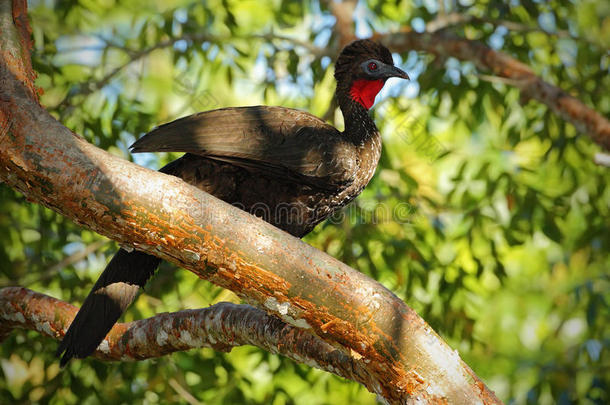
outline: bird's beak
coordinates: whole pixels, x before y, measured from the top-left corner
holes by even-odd
[[[404,79],[411,80],[410,79],[407,73],[400,69],[392,65],[385,65],[384,68],[385,68],[383,73],[386,79],[392,77],[396,77]]]

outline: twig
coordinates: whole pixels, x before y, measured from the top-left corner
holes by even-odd
[[[173,378],[170,378],[168,382],[171,387],[187,402],[192,405],[201,405],[202,403],[200,402],[192,395],[177,381]]]
[[[316,57],[328,56],[332,56],[333,54],[331,50],[327,48],[321,48],[314,45],[310,42],[305,41],[301,40],[291,37],[283,35],[276,34],[271,32],[264,34],[253,35],[249,37],[252,38],[262,39],[268,41],[272,41],[276,40],[285,41],[297,46],[301,47],[307,50]]]
[[[102,239],[87,245],[83,250],[80,250],[65,258],[53,265],[48,268],[45,272],[40,275],[35,276],[37,280],[44,280],[50,276],[54,276],[56,272],[85,258],[90,254],[98,250],[110,242],[106,239]]]
[[[439,13],[437,17],[426,24],[426,32],[433,33],[446,29],[468,24],[489,24],[496,27],[501,26],[505,27],[508,31],[525,33],[534,32],[540,32],[550,36],[555,36],[559,38],[569,38],[578,41],[584,41],[591,44],[589,40],[573,35],[567,30],[557,30],[552,32],[543,29],[542,27],[529,25],[518,22],[506,20],[500,20],[487,17],[479,17],[471,15],[459,13],[451,13],[443,15]],[[599,44],[594,44],[598,46]]]
[[[78,84],[76,89],[71,90],[55,108],[61,109],[68,108],[71,104],[72,99],[77,95],[88,95],[103,88],[116,76],[127,67],[133,63],[140,60],[156,50],[173,46],[180,41],[189,41],[193,43],[212,42],[219,43],[231,40],[233,38],[216,36],[204,34],[186,34],[181,36],[169,39],[142,50],[135,50],[108,42],[104,39],[108,47],[118,49],[126,52],[129,56],[128,60],[115,68],[101,78],[100,80]],[[319,48],[308,42],[287,36],[270,33],[238,37],[234,37],[234,39],[261,39],[269,41],[274,40],[279,40],[289,42],[297,46],[304,48],[317,57],[325,56],[329,56],[333,54],[333,50],[326,48]],[[97,48],[102,51],[105,48]]]
[[[99,80],[94,82],[87,82],[79,84],[76,90],[70,91],[66,96],[55,108],[65,108],[69,106],[72,98],[76,95],[87,95],[103,88],[119,73],[124,69],[133,63],[143,58],[156,50],[172,46],[178,42],[183,40],[187,40],[195,42],[202,42],[217,38],[205,34],[188,34],[160,42],[148,48],[138,51],[134,51],[127,48],[119,47],[130,55],[128,61],[116,67]],[[116,48],[115,44],[111,46]]]

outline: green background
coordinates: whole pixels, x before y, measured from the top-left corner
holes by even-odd
[[[599,147],[538,102],[523,100],[512,85],[477,70],[472,62],[462,62],[443,55],[412,52],[394,55],[395,63],[410,74],[411,82],[390,81],[379,96],[373,113],[384,138],[384,151],[374,179],[353,205],[318,227],[304,240],[383,283],[419,312],[505,402],[520,404],[604,404],[610,402],[610,256],[610,169],[593,163]],[[31,1],[29,11],[35,43],[32,56],[44,105],[59,121],[101,148],[154,169],[180,155],[172,154],[130,156],[127,147],[151,127],[193,112],[228,106],[266,104],[301,108],[343,127],[341,115],[330,106],[335,84],[332,75],[337,39],[334,18],[326,3],[289,1],[59,1]],[[251,347],[236,348],[228,354],[202,349],[135,363],[105,363],[94,360],[74,361],[62,371],[53,355],[58,343],[35,332],[16,331],[0,345],[0,403],[94,404],[99,403],[318,404],[374,404],[375,397],[357,384]],[[436,1],[360,1],[356,9],[355,27],[358,37],[410,27],[418,32],[445,10],[484,19],[450,26],[447,31],[465,38],[479,40],[526,63],[542,78],[563,88],[608,118],[610,110],[610,3],[602,1],[486,1],[465,1],[446,1],[441,9]],[[117,245],[40,206],[28,203],[23,196],[0,184],[0,286],[21,285],[76,304],[81,303]],[[238,301],[235,296],[166,263],[123,319],[132,320],[179,309],[204,307],[219,301]]]

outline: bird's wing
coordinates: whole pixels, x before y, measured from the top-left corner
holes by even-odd
[[[255,106],[247,107],[225,108],[194,114],[157,127],[134,143],[131,147],[133,153],[163,151],[186,152],[229,163],[246,168],[260,170],[281,176],[290,177],[317,187],[329,187],[349,183],[356,164],[352,146],[344,140],[339,131],[311,114],[302,111],[280,107]]]

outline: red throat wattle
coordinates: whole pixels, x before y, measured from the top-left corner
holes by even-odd
[[[367,110],[371,108],[374,103],[376,96],[384,85],[384,80],[372,80],[360,79],[353,82],[350,92],[350,94],[353,100],[359,103],[367,109]]]

